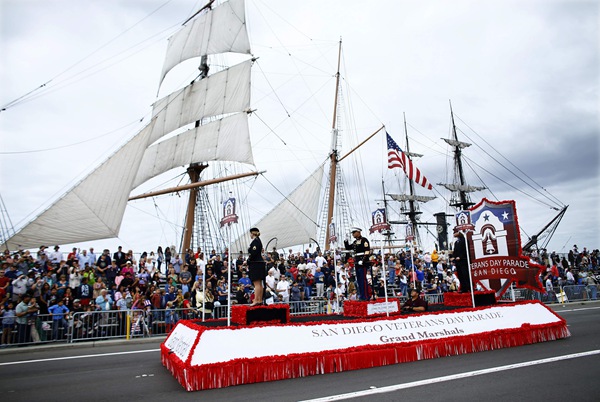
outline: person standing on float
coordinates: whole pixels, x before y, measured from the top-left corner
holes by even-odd
[[[460,292],[462,293],[471,292],[467,254],[467,246],[465,238],[462,232],[455,230],[454,235],[456,240],[453,248],[452,255],[460,284]]]
[[[263,285],[266,275],[266,263],[262,256],[263,245],[260,239],[260,231],[255,227],[250,229],[250,232],[252,240],[248,249],[249,255],[247,262],[249,269],[249,276],[253,283],[255,296],[252,306],[263,304],[264,285]]]
[[[357,227],[353,227],[351,231],[354,241],[350,244],[348,240],[344,240],[344,243],[346,250],[353,250],[355,262],[356,279],[357,281],[359,293],[359,299],[364,301],[368,299],[368,292],[367,271],[369,264],[369,257],[371,253],[369,241],[361,235],[361,229]]]

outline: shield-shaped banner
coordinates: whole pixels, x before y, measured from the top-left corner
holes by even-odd
[[[473,231],[467,234],[471,263],[471,274],[474,283],[478,283],[487,290],[495,290],[497,298],[502,296],[507,290],[512,282],[516,282],[517,286],[530,288],[534,290],[543,291],[543,287],[539,277],[540,273],[544,271],[544,267],[532,261],[527,257],[522,255],[521,243],[515,204],[513,200],[497,202],[491,201],[484,198],[480,203],[470,209]]]
[[[238,222],[238,217],[236,214],[236,198],[228,198],[223,204],[223,217],[221,221],[221,227],[229,224]]]
[[[378,209],[372,212],[372,225],[369,230],[370,233],[379,232],[390,229],[390,225],[387,222],[386,214],[385,209]]]

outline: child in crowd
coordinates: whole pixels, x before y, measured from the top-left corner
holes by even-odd
[[[2,318],[2,345],[7,345],[12,343],[12,339],[13,337],[12,332],[14,328],[16,320],[16,313],[13,302],[9,301],[5,309],[4,306],[0,307],[0,315]]]
[[[165,317],[166,332],[169,333],[173,328],[176,321],[175,316],[175,312],[173,306],[173,302],[169,301],[166,306]]]

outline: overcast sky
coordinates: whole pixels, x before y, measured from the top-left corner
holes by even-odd
[[[571,205],[548,248],[564,252],[573,246],[600,248],[599,86],[600,12],[599,1],[353,1],[248,0],[247,13],[253,53],[260,58],[253,70],[258,88],[252,95],[257,112],[251,119],[256,167],[283,193],[290,191],[324,159],[329,148],[337,40],[343,38],[345,100],[352,100],[353,114],[345,123],[355,128],[356,136],[343,145],[348,148],[384,124],[396,141],[404,147],[403,111],[407,116],[411,150],[425,155],[416,162],[432,184],[447,181],[446,145],[439,139],[449,135],[451,99],[462,141],[478,143],[466,150],[468,181],[479,186],[478,176],[494,191],[473,196],[516,200],[520,226],[530,235],[542,227],[562,204]],[[0,113],[0,193],[15,229],[30,220],[111,154],[146,122],[157,92],[167,37],[202,3],[190,0],[89,1],[85,0],[0,0],[0,105],[9,107]],[[182,222],[183,212],[174,206],[175,195],[155,206],[151,201],[135,203],[128,207],[119,239],[94,242],[96,248],[123,246],[138,251],[155,249],[158,244],[179,244],[172,222]],[[367,144],[363,168],[371,191],[368,210],[377,209],[382,176],[387,179],[384,138],[381,134]],[[283,197],[267,181],[256,180],[256,188],[263,194],[249,208],[258,217]],[[528,183],[535,182],[533,189],[494,166],[486,154],[498,151],[520,169],[519,177]],[[423,219],[431,221],[433,213],[443,211],[443,190],[436,190],[437,204],[423,207]],[[25,101],[8,104],[44,84]],[[502,183],[514,184],[522,193]]]

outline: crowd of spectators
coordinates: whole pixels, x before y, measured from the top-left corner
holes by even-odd
[[[14,252],[7,250],[0,256],[0,301],[2,321],[2,345],[38,341],[34,323],[39,316],[45,316],[52,324],[50,329],[53,340],[65,336],[58,328],[65,328],[68,319],[78,312],[142,310],[155,320],[164,321],[168,330],[180,318],[218,318],[218,307],[228,303],[247,304],[253,301],[253,287],[248,275],[246,256],[240,252],[229,268],[229,252],[205,252],[188,250],[180,255],[173,247],[158,247],[155,252],[136,254],[131,250],[126,252],[120,247],[112,254],[107,248],[97,255],[93,248],[82,250],[75,248],[64,254],[57,245],[51,252],[44,245],[35,252],[21,250]],[[264,253],[268,273],[264,299],[268,303],[291,303],[313,300],[328,300],[338,312],[344,300],[357,300],[353,257],[340,251],[323,253],[318,248],[314,251],[280,253],[275,249]],[[434,250],[425,252],[415,249],[386,254],[383,258],[375,253],[371,258],[371,268],[367,274],[370,295],[384,296],[386,287],[389,295],[408,297],[411,288],[430,294],[459,291],[460,287],[451,253]],[[594,273],[598,268],[598,251],[578,250],[576,246],[567,255],[549,254],[543,249],[529,256],[548,268],[542,280],[548,290],[553,287],[576,284],[595,285]],[[232,286],[227,285],[231,277]]]
[[[566,286],[575,286],[583,289],[592,301],[597,299],[600,272],[599,261],[599,249],[589,250],[585,247],[580,251],[577,245],[573,245],[573,248],[566,254],[559,254],[554,251],[549,254],[546,249],[533,250],[529,255],[529,257],[546,268],[542,274],[540,279],[543,284],[547,293],[553,298],[559,290]]]

